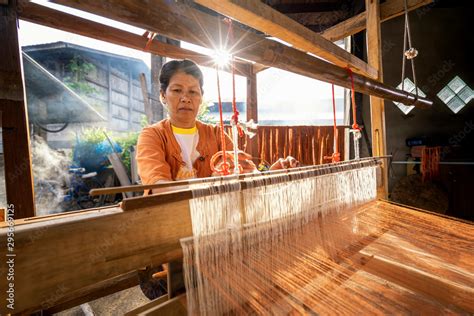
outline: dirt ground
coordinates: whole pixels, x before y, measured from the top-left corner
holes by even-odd
[[[144,296],[139,286],[137,286],[132,288],[121,291],[99,299],[92,301],[87,304],[90,306],[78,306],[62,312],[54,314],[60,316],[83,316],[81,315],[89,316],[93,315],[100,316],[115,316],[122,315],[151,301]]]

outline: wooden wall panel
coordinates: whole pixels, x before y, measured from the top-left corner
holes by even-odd
[[[333,152],[333,126],[258,126],[256,138],[258,145],[258,154],[253,156],[256,163],[263,160],[271,164],[280,158],[290,155],[294,157],[304,165],[315,165],[325,163],[324,156],[330,156]],[[339,151],[342,158],[344,155],[344,127],[339,127],[338,140]],[[250,153],[248,150],[249,140],[247,136],[244,138],[239,138],[239,148]],[[226,132],[230,135],[231,131],[230,127],[226,127]]]

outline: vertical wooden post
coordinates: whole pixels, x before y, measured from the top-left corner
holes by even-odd
[[[250,71],[251,75],[247,79],[247,110],[246,108],[247,116],[247,121],[253,119],[258,124],[258,117],[257,94],[257,77],[255,69],[250,69],[253,71]],[[259,157],[258,148],[258,134],[251,139],[249,139],[247,148],[247,152],[253,156],[251,157]]]
[[[108,95],[107,114],[107,121],[108,119],[107,125],[109,128],[112,124],[112,76],[112,69],[110,59],[108,59],[107,62],[107,73],[108,91]]]
[[[164,57],[159,56],[152,53],[151,54],[151,93],[153,97],[151,101],[153,112],[153,121],[161,121],[164,117],[164,113],[163,106],[160,101],[160,88],[159,77],[161,68],[164,63]]]
[[[18,41],[17,13],[18,9],[17,0],[10,0],[8,5],[0,5],[0,108],[2,121],[4,156],[6,193],[8,204],[12,204],[15,210],[14,218],[22,218],[35,216],[34,196],[29,135],[26,100],[22,72],[22,62],[20,49]]]
[[[132,99],[133,91],[133,87],[132,70],[132,66],[130,62],[127,63],[128,73],[128,89],[129,93],[128,98],[128,110],[129,114],[128,121],[128,126],[129,130],[134,130],[132,121],[133,107],[133,97]]]
[[[382,57],[381,50],[381,35],[380,12],[380,7],[379,0],[366,0],[367,29],[367,48],[368,64],[378,70],[378,80],[383,81]],[[385,120],[384,102],[381,98],[370,96],[371,123],[372,149],[373,156],[382,156],[386,155],[386,143]],[[382,185],[378,189],[377,197],[386,199],[388,196],[388,167],[385,160],[382,165]]]
[[[153,111],[156,112],[157,117],[156,120],[158,121],[164,119],[166,112],[159,98],[160,94],[160,88],[159,77],[161,68],[166,61],[165,57],[155,55],[151,52],[151,92],[153,97],[152,100]],[[155,39],[155,41],[159,41],[179,47],[180,47],[180,41],[174,40],[161,35],[158,35]]]

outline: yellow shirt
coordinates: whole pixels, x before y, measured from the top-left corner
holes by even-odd
[[[197,176],[197,171],[193,166],[195,161],[200,157],[200,153],[196,149],[199,138],[199,134],[196,126],[188,129],[184,128],[180,128],[173,125],[171,125],[173,133],[181,149],[181,156],[185,164],[179,169],[175,180],[181,180],[185,179],[194,178]]]

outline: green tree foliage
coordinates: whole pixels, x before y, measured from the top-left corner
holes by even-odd
[[[208,114],[210,113],[209,106],[211,102],[208,100],[204,101],[203,101],[200,107],[197,117],[198,120],[205,123],[214,124],[218,122],[212,117]]]
[[[97,91],[85,80],[87,75],[91,72],[96,70],[96,66],[88,62],[83,58],[77,55],[75,55],[69,62],[66,66],[66,68],[70,75],[64,78],[64,81],[67,86],[76,92],[80,94],[89,95]]]

